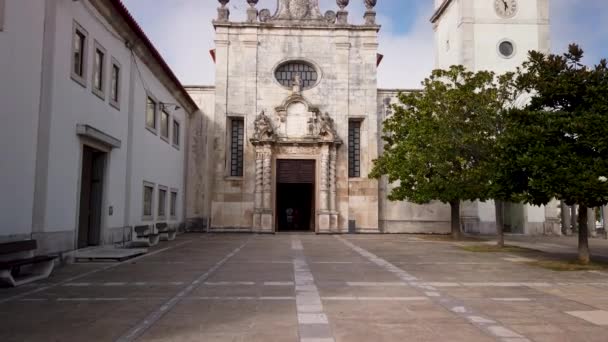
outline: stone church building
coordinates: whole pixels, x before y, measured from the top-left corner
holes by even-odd
[[[206,163],[191,162],[188,172],[192,188],[188,203],[188,217],[203,220],[210,231],[274,232],[295,230],[322,233],[444,233],[450,230],[450,206],[440,203],[421,205],[386,200],[391,184],[367,178],[382,148],[381,132],[383,119],[389,114],[399,92],[412,90],[378,89],[377,74],[383,58],[378,36],[382,26],[376,21],[375,0],[364,0],[367,10],[361,24],[352,24],[348,9],[349,0],[337,0],[337,10],[321,11],[318,0],[278,0],[276,10],[258,9],[256,0],[248,0],[247,18],[245,22],[231,20],[228,0],[223,0],[213,23],[215,30],[215,49],[211,51],[216,69],[214,87],[186,87],[204,114],[190,129],[206,132],[208,145],[193,142],[190,159]],[[473,70],[508,71],[520,65],[529,50],[549,51],[548,0],[435,0],[435,12],[430,20],[435,33],[436,66],[442,68],[461,63]],[[506,225],[514,232],[534,234],[559,231],[558,204],[545,207],[510,204],[505,206]],[[462,210],[464,229],[469,232],[494,233],[494,203],[465,203]]]

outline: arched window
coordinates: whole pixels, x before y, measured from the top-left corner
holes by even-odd
[[[292,87],[294,79],[296,74],[299,74],[301,81],[301,85],[303,89],[311,88],[317,83],[318,77],[318,73],[312,65],[308,63],[300,61],[290,61],[280,65],[275,71],[275,78],[280,84],[286,87]]]

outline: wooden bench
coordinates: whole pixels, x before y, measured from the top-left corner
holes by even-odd
[[[34,253],[37,249],[37,240],[25,240],[0,244],[0,283],[13,287],[48,278],[52,272],[54,265],[54,259],[57,257],[47,256],[35,256]]]
[[[151,247],[156,246],[159,242],[159,235],[154,229],[152,225],[144,225],[140,226],[133,227],[132,241],[130,247]]]
[[[175,240],[177,233],[177,232],[176,228],[170,226],[166,223],[156,223],[156,229],[160,236],[160,240],[163,241],[171,241]]]

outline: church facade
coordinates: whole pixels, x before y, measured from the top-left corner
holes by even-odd
[[[400,90],[378,89],[377,72],[382,60],[378,38],[381,27],[376,21],[375,1],[367,0],[363,24],[352,24],[348,11],[348,1],[337,0],[338,9],[322,13],[317,0],[278,0],[276,11],[256,8],[257,1],[248,1],[247,18],[244,22],[231,21],[227,0],[223,0],[213,23],[216,34],[213,55],[216,67],[214,87],[188,87],[189,92],[204,114],[190,130],[207,130],[207,149],[191,147],[190,159],[206,160],[206,165],[191,162],[187,175],[192,179],[187,211],[193,222],[205,219],[209,231],[238,231],[267,233],[296,230],[323,233],[445,233],[449,231],[450,211],[447,205],[440,203],[421,205],[386,200],[391,184],[367,178],[374,161],[382,151],[381,129],[383,120],[390,112]],[[460,63],[474,70],[488,69],[499,71],[512,70],[524,60],[528,50],[548,51],[548,1],[435,0],[436,11],[431,20],[435,33],[437,68]],[[543,208],[512,204],[505,207],[507,222],[515,233],[540,233],[559,231],[557,203]],[[489,203],[466,203],[463,207],[463,225],[468,232],[494,232],[494,204]]]

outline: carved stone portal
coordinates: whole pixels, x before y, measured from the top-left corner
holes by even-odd
[[[254,124],[255,130],[251,142],[256,148],[254,208],[254,229],[258,232],[273,232],[275,220],[275,206],[273,202],[276,198],[273,193],[273,170],[276,163],[275,156],[288,154],[306,155],[313,159],[319,160],[316,172],[318,181],[316,211],[317,232],[322,233],[336,232],[338,228],[338,215],[336,201],[337,192],[336,179],[337,147],[342,144],[335,127],[335,123],[328,113],[322,114],[319,110],[300,95],[294,94],[286,99],[282,105],[276,108],[276,120],[271,119],[262,111],[256,118]]]

